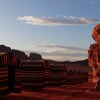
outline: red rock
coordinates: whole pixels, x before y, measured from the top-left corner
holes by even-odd
[[[90,45],[90,47],[88,51],[88,56],[89,54],[88,59],[88,65],[93,68],[93,82],[97,83],[96,84],[96,89],[99,89],[100,91],[100,24],[99,24],[94,27],[92,36],[93,38],[96,42],[95,44]]]

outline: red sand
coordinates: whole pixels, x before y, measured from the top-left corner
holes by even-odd
[[[100,100],[100,91],[98,91],[94,89],[94,85],[91,83],[82,83],[84,84],[70,85],[64,85],[57,87],[48,87],[43,89],[43,90],[36,92],[32,92],[22,91],[22,93],[15,94],[13,93],[8,96],[5,100]]]

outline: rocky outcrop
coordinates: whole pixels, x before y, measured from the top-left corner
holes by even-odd
[[[28,57],[23,51],[12,49],[12,52],[16,54],[16,55],[20,57],[21,60],[28,60],[29,58]]]
[[[92,36],[95,41],[99,44],[100,44],[100,24],[99,24],[97,25],[95,26],[97,27],[94,27]]]
[[[14,49],[11,49],[11,48],[4,45],[0,45],[0,50],[1,54],[3,52],[12,52],[19,56],[21,60],[29,60],[27,59],[34,60],[42,60],[42,56],[40,54],[34,53],[30,53],[29,57],[27,56],[29,55],[27,55],[22,51]]]
[[[96,84],[96,88],[100,90],[100,24],[98,24],[98,26],[97,24],[95,28],[94,26],[93,34],[92,35],[93,39],[97,42],[91,45],[90,46],[89,50],[88,51],[89,56],[88,57],[88,63],[91,68],[92,66],[93,72],[93,82],[97,83]]]
[[[0,52],[10,52],[11,50],[11,48],[4,45],[0,45]]]
[[[42,56],[40,54],[34,53],[30,53],[29,58],[31,60],[42,60]]]

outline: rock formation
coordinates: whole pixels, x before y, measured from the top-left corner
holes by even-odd
[[[29,58],[31,60],[42,60],[42,56],[40,54],[34,53],[30,53]]]
[[[11,49],[11,48],[4,45],[0,45],[0,53],[5,52],[12,52],[16,54],[17,54],[17,57],[18,55],[21,60],[30,60],[28,59],[33,60],[42,60],[42,56],[40,54],[34,53],[30,53],[29,57],[27,56],[29,55],[27,55],[22,51],[14,49]]]
[[[29,58],[28,57],[23,51],[12,49],[11,53],[12,52],[14,53],[22,60],[28,60]]]
[[[0,45],[0,52],[10,52],[11,50],[11,48],[4,45]]]
[[[93,32],[92,36],[93,38],[93,39],[97,42],[91,45],[90,46],[90,47],[88,51],[89,56],[88,57],[88,63],[91,68],[92,66],[93,72],[93,82],[97,83],[96,84],[96,89],[99,89],[100,91],[100,24],[99,24],[95,26]]]

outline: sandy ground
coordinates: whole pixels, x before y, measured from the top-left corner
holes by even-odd
[[[7,96],[9,97],[5,98],[5,100],[100,100],[100,91],[98,91],[94,89],[94,85],[92,83],[88,82],[88,83],[79,84],[75,85],[64,85],[57,87],[47,87],[42,90],[37,92],[32,92],[34,91],[30,92],[26,91],[22,91],[22,93],[13,94],[15,93],[13,93]]]

